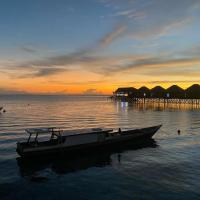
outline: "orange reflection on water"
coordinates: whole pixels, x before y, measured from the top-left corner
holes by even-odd
[[[133,107],[139,110],[172,110],[191,110],[200,109],[200,104],[187,104],[179,103],[181,104],[175,103],[169,103],[147,102],[118,102],[117,106],[125,109]]]

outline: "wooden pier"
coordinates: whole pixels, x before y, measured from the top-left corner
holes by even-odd
[[[147,103],[162,103],[166,104],[170,103],[175,104],[195,104],[200,105],[200,99],[181,99],[165,98],[139,98],[125,97],[121,98],[123,97],[113,97],[112,95],[111,99],[114,100],[125,101],[130,102]]]
[[[131,97],[130,101],[132,101],[144,103],[149,103],[147,102],[156,103],[164,103],[169,104],[167,103],[180,104],[200,104],[200,99],[181,99],[165,98],[134,98],[132,99]]]

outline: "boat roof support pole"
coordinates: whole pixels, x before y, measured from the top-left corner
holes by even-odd
[[[37,141],[38,133],[39,132],[36,133],[35,142]]]
[[[51,130],[51,139],[55,138],[54,137],[54,132],[53,128],[49,130]]]
[[[29,137],[27,141],[28,144],[30,140],[32,134],[30,132]]]

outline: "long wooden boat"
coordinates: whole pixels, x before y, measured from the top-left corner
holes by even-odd
[[[122,146],[128,143],[132,143],[149,139],[160,129],[161,125],[157,125],[159,126],[154,126],[145,128],[137,129],[129,129],[121,130],[113,131],[113,129],[99,128],[88,129],[68,130],[63,130],[59,128],[54,127],[46,128],[34,128],[25,130],[29,135],[28,140],[24,142],[18,142],[16,151],[19,155],[23,157],[38,156],[64,153],[76,153],[92,151],[99,150],[105,151],[105,150]],[[43,135],[42,140],[37,136]]]

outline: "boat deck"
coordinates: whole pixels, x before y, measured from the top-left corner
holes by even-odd
[[[113,131],[113,129],[105,128],[91,128],[89,129],[79,129],[67,130],[63,130],[62,132],[62,136],[70,136],[74,135],[87,134],[94,134],[92,133],[97,134],[95,133],[109,132]]]

